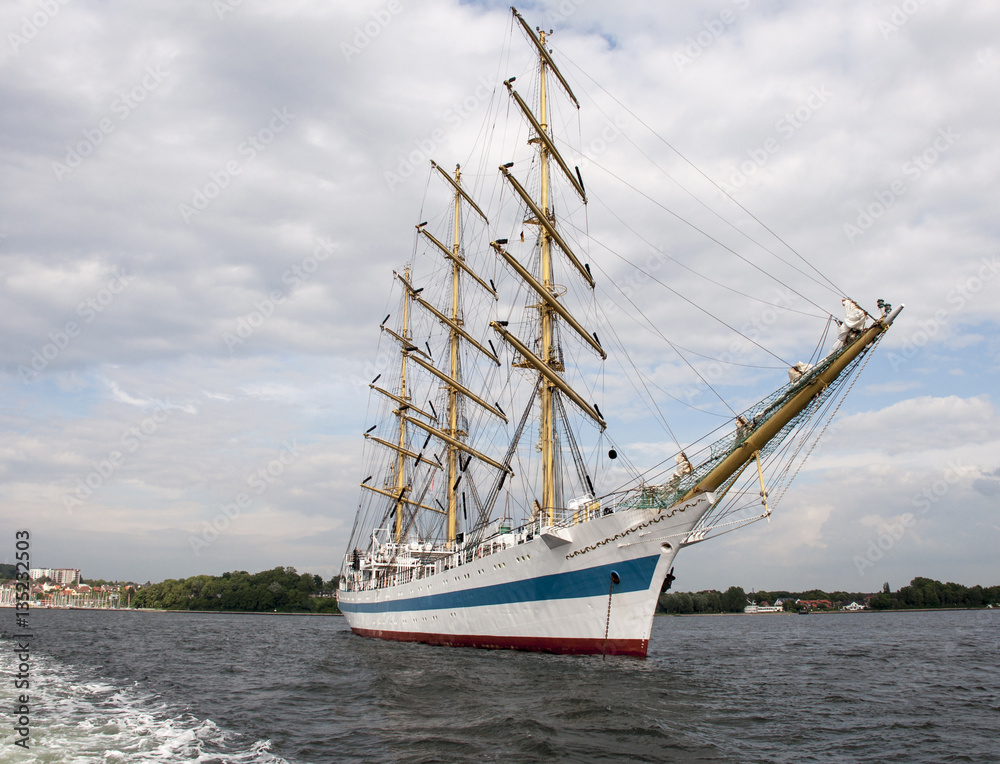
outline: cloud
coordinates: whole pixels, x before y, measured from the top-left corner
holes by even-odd
[[[986,497],[995,497],[1000,496],[1000,467],[983,473],[981,478],[977,479],[973,484],[974,490]]]
[[[876,412],[858,413],[845,418],[837,427],[837,443],[843,448],[849,441],[854,449],[878,443],[878,448],[891,456],[906,452],[943,451],[969,443],[982,444],[998,440],[998,419],[996,409],[986,394],[972,398],[923,396],[902,400]]]
[[[388,294],[393,272],[409,260],[422,277],[440,265],[416,243],[415,222],[446,225],[449,191],[434,184],[427,159],[462,168],[468,189],[502,209],[494,234],[516,240],[524,225],[502,193],[496,165],[515,159],[525,171],[528,130],[509,104],[502,80],[514,76],[529,98],[534,62],[506,6],[434,0],[419,4],[298,2],[279,5],[158,3],[137,8],[76,0],[62,6],[29,40],[21,30],[31,2],[8,3],[0,12],[0,132],[0,305],[5,341],[0,349],[0,495],[4,525],[45,528],[37,563],[82,567],[86,576],[145,579],[284,564],[330,576],[337,568],[356,507],[370,380],[389,367],[377,325],[399,307]],[[587,209],[557,193],[557,212],[578,213],[565,232],[602,282],[593,295],[568,271],[558,280],[616,357],[601,369],[586,352],[565,351],[586,369],[577,379],[610,418],[610,435],[640,470],[671,456],[676,448],[659,414],[686,446],[783,383],[786,365],[829,349],[828,318],[848,293],[873,312],[877,297],[908,304],[840,413],[842,421],[785,500],[800,511],[737,535],[684,551],[695,581],[724,585],[769,558],[788,584],[812,577],[827,587],[855,574],[849,561],[870,528],[860,518],[895,518],[951,459],[981,471],[936,504],[934,518],[953,516],[960,527],[983,522],[999,465],[993,395],[997,356],[996,195],[1000,148],[991,100],[1000,14],[991,3],[925,4],[890,31],[892,6],[855,2],[833,6],[628,4],[609,16],[598,3],[539,2],[525,17],[554,30],[551,45],[583,107],[578,111],[554,92],[556,141],[580,167],[591,200]],[[277,457],[286,441],[297,441],[303,452],[201,557],[191,554],[187,540]],[[946,555],[953,579],[971,579],[993,558],[972,538],[968,566]],[[928,558],[900,542],[894,550],[900,571],[933,575]],[[64,503],[89,477],[96,488],[72,514]],[[965,537],[934,524],[933,533]]]

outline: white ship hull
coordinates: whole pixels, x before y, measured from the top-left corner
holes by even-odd
[[[358,591],[340,590],[339,605],[355,634],[385,639],[457,646],[518,649],[577,654],[615,654],[645,657],[657,601],[665,578],[683,541],[711,505],[711,495],[703,495],[665,511],[628,509],[574,525],[546,531],[529,539],[408,583]],[[613,584],[612,570],[619,581]]]

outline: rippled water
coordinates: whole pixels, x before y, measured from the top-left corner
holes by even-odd
[[[328,762],[996,762],[999,757],[1000,667],[1000,611],[848,614],[797,616],[666,617],[655,620],[648,659],[573,657],[388,643],[352,636],[342,618],[80,611],[32,611],[31,750],[27,755],[12,745],[12,712],[2,710],[0,761],[51,762],[198,762],[251,764]],[[0,641],[0,709],[13,709],[13,643]],[[0,610],[0,631],[15,632],[13,610]]]

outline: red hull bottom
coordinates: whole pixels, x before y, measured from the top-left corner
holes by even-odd
[[[434,645],[468,647],[491,649],[507,649],[564,654],[574,654],[621,655],[646,658],[649,639],[600,639],[502,636],[484,635],[454,635],[352,628],[353,632],[361,636],[393,641],[420,642]]]

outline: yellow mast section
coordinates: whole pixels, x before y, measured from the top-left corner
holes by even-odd
[[[460,288],[461,269],[459,262],[461,258],[460,223],[462,191],[460,186],[461,176],[460,167],[456,165],[454,183],[455,190],[452,256],[452,295],[450,320],[450,377],[455,384],[448,386],[448,434],[457,441],[467,435],[459,429],[459,392],[456,386],[461,385],[459,352],[461,335]],[[449,443],[447,454],[448,479],[447,490],[447,541],[450,547],[455,543],[457,527],[457,485],[459,478],[459,448]]]
[[[827,367],[803,385],[801,389],[762,423],[731,453],[703,477],[675,503],[681,503],[700,493],[715,491],[744,466],[799,413],[841,375],[859,355],[886,331],[901,308],[893,314],[877,320],[840,353]]]
[[[404,506],[403,497],[408,489],[405,471],[406,434],[407,428],[401,410],[399,416],[398,447],[396,465],[396,484],[395,531],[394,535],[397,543],[402,541]],[[407,386],[407,359],[408,355],[405,349],[407,345],[412,344],[409,328],[409,307],[411,298],[408,292],[404,291],[402,333],[404,343],[401,355],[401,376],[399,396],[400,401],[408,401]],[[410,274],[408,265],[405,269],[405,279],[409,282]]]
[[[553,399],[554,384],[543,375],[539,378],[540,389],[540,430],[542,453],[542,506],[546,522],[552,524],[557,494],[556,473],[556,442]],[[554,371],[556,364],[556,350],[554,342],[554,312],[548,304],[543,302],[539,305],[540,317],[540,335],[541,361]],[[539,126],[544,133],[548,130],[548,113],[547,109],[545,31],[540,31],[539,83],[540,111]],[[543,228],[541,234],[541,280],[544,290],[551,292],[554,284],[549,230]],[[548,179],[548,149],[545,142],[539,141],[538,145],[541,173],[540,210],[546,221],[550,215]]]
[[[457,164],[452,178],[436,162],[431,164],[454,191],[452,245],[448,247],[427,230],[425,222],[415,227],[451,264],[451,304],[439,308],[418,295],[422,290],[410,285],[408,276],[400,277],[410,299],[442,323],[448,331],[447,362],[440,370],[425,353],[411,343],[408,336],[403,341],[405,351],[415,364],[441,381],[445,388],[446,403],[442,422],[435,416],[426,417],[438,426],[430,425],[401,413],[403,421],[421,429],[446,444],[444,467],[446,471],[445,519],[444,534],[448,545],[453,548],[457,534],[458,495],[462,476],[462,453],[513,475],[509,467],[502,465],[467,445],[468,434],[462,427],[462,406],[467,399],[506,422],[507,418],[499,408],[488,403],[469,389],[463,382],[461,355],[463,341],[497,365],[501,364],[495,353],[476,340],[466,329],[462,306],[463,279],[467,277],[497,300],[498,296],[494,287],[471,269],[462,252],[462,205],[463,201],[488,224],[488,219],[473,199],[461,186],[461,168]]]

